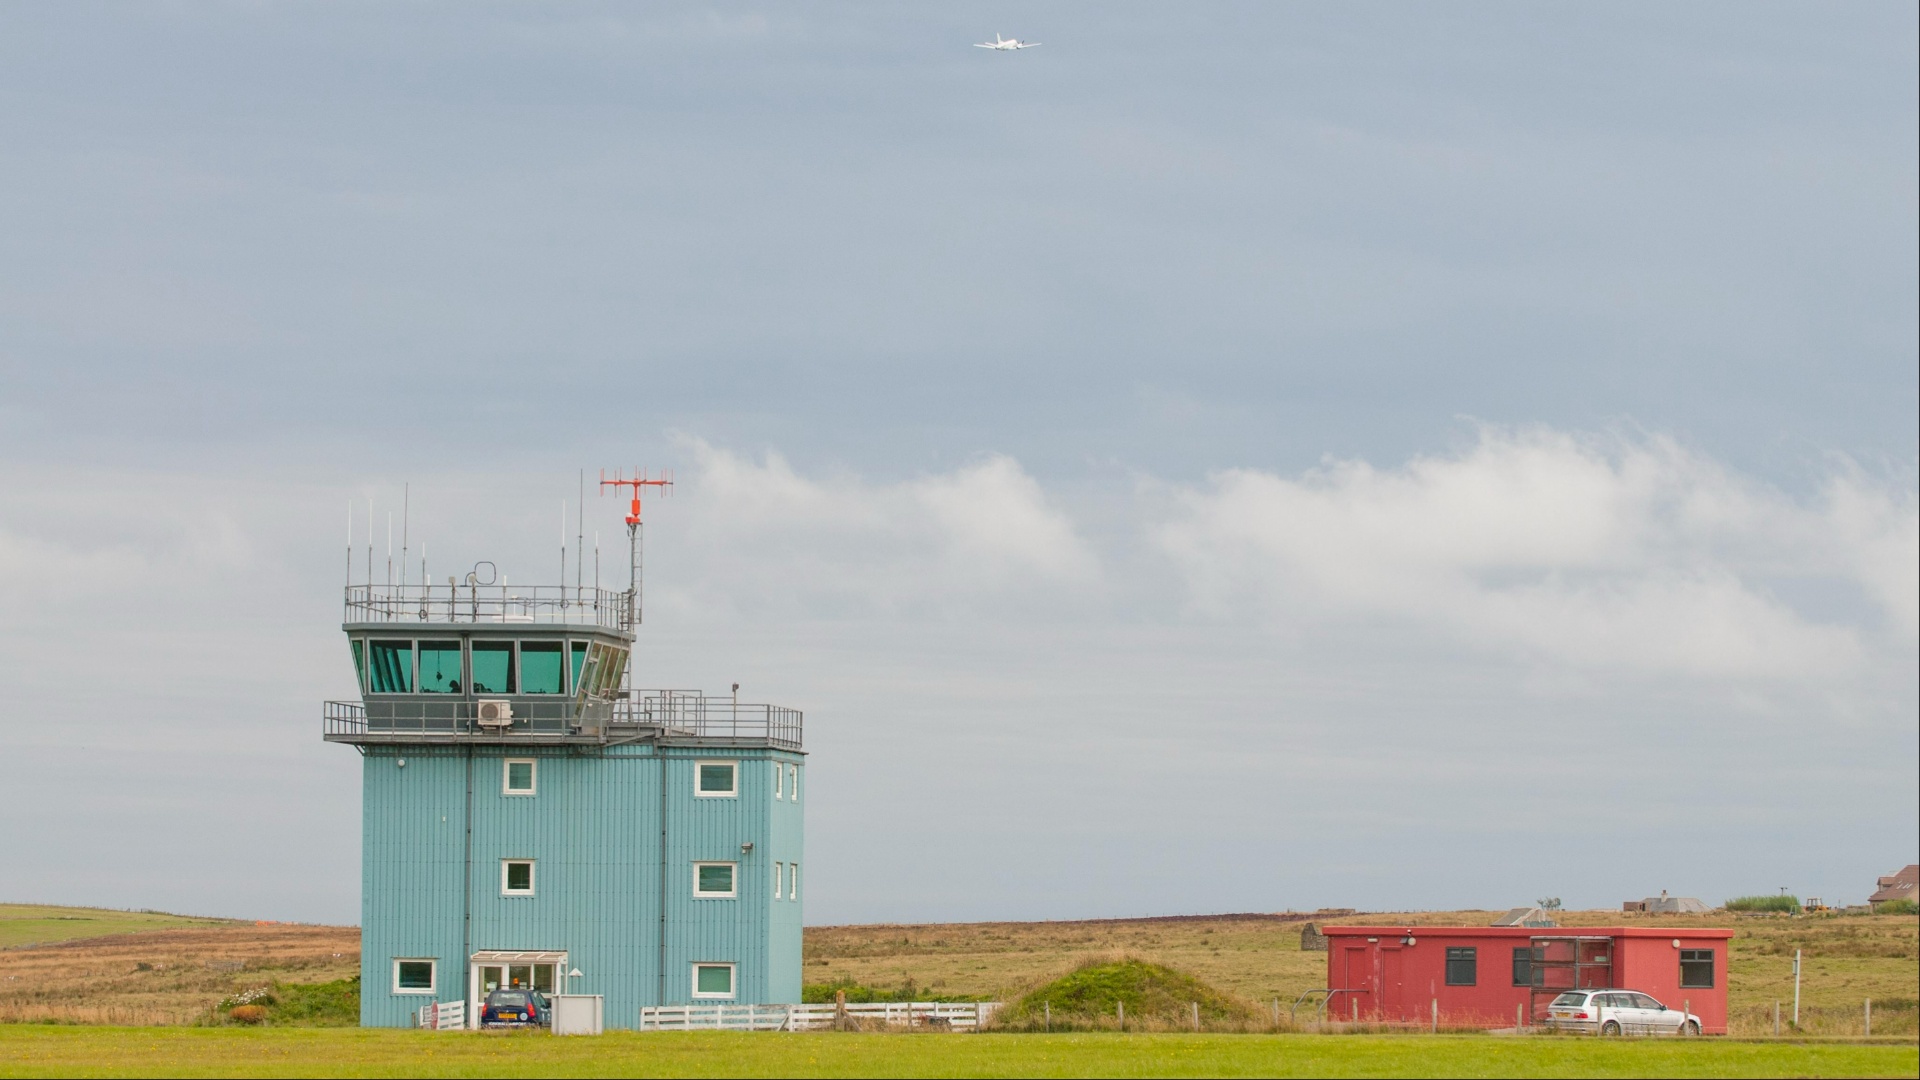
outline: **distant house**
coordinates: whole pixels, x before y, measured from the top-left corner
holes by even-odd
[[[1709,913],[1714,909],[1697,898],[1669,896],[1665,889],[1658,897],[1649,897],[1636,901],[1625,901],[1622,905],[1622,912],[1654,914],[1702,914]]]
[[[1916,888],[1920,886],[1920,864],[1911,864],[1891,875],[1877,878],[1877,890],[1868,898],[1870,905],[1877,909],[1889,902],[1900,900],[1916,900]]]
[[[1490,925],[1497,927],[1522,927],[1553,928],[1559,924],[1541,907],[1512,908]]]

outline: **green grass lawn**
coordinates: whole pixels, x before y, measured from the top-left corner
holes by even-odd
[[[658,1076],[662,1077],[803,1076],[1430,1076],[1655,1077],[1907,1076],[1920,1072],[1920,1049],[1912,1044],[1770,1043],[1718,1040],[1605,1040],[1582,1038],[1455,1036],[1073,1034],[1069,1035],[743,1034],[730,1033],[612,1034],[598,1038],[559,1039],[539,1034],[480,1034],[348,1029],[117,1028],[113,1027],[0,1025],[0,1076]]]
[[[40,944],[126,933],[177,928],[235,925],[235,920],[183,916],[157,912],[142,912],[25,904],[0,904],[0,949],[30,944]]]

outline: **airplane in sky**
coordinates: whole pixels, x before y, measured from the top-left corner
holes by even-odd
[[[1011,39],[1003,39],[1000,34],[996,31],[995,41],[986,43],[976,43],[975,47],[985,48],[997,51],[1013,51],[1037,46],[1043,43],[1035,42],[1025,42],[1017,38]]]

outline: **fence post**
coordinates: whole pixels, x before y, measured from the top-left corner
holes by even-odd
[[[1190,1002],[1191,1008],[1193,1028],[1196,1033],[1200,1030],[1200,1015],[1197,1001]]]
[[[1051,1019],[1051,1011],[1050,1000],[1043,1002],[1044,1012],[1044,1030],[1050,1033]]]
[[[1273,1000],[1273,1025],[1276,1030],[1279,1026],[1279,1019],[1280,1007],[1279,998]]]
[[[1357,1024],[1358,1016],[1358,1002],[1357,997],[1350,997],[1351,1014],[1353,1022]]]
[[[1777,1038],[1781,1033],[1781,1002],[1776,999],[1773,1015],[1773,1020],[1774,1034]]]
[[[835,1030],[844,1030],[847,1022],[846,994],[845,989],[836,990],[834,1024]]]
[[[1124,1013],[1124,1001],[1116,1001],[1117,1018],[1120,1031],[1124,1031],[1125,1016]]]
[[[1516,1003],[1516,1033],[1524,1032],[1523,1011],[1525,1006]]]
[[[1871,1036],[1871,998],[1865,999],[1864,1026],[1863,1035],[1869,1037]]]
[[[1431,1033],[1437,1035],[1438,1019],[1438,1012],[1437,997],[1431,1000]]]

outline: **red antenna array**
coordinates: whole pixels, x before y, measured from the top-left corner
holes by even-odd
[[[609,479],[601,469],[600,484],[603,490],[609,486],[617,488],[632,487],[632,493],[630,511],[625,520],[630,527],[641,524],[642,506],[641,495],[643,487],[657,487],[663,496],[673,484],[672,472],[663,470],[659,478],[649,478],[645,469],[637,469],[633,478],[627,478],[623,470],[616,470],[616,477]]]

